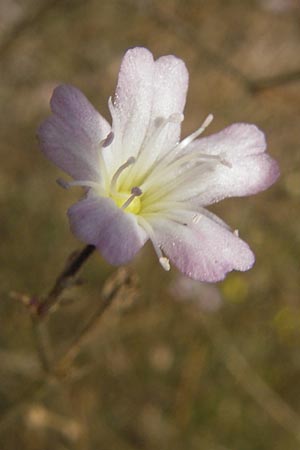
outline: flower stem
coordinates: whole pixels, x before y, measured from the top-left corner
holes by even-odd
[[[60,296],[65,289],[69,286],[72,279],[77,273],[85,262],[93,252],[96,248],[92,245],[87,245],[82,251],[77,253],[72,257],[67,262],[66,266],[56,280],[54,285],[47,295],[45,299],[39,302],[36,308],[36,314],[41,318],[46,316],[50,309],[54,307],[58,301]]]

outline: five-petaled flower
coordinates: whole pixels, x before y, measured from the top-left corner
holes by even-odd
[[[122,62],[115,95],[108,103],[112,119],[112,126],[99,114],[79,90],[69,85],[63,85],[56,88],[51,99],[52,116],[43,122],[38,131],[42,151],[48,158],[72,177],[74,181],[62,183],[67,187],[76,185],[85,187],[85,197],[68,210],[71,229],[78,238],[97,247],[106,260],[115,265],[123,264],[131,260],[147,240],[151,240],[159,260],[164,269],[169,270],[171,261],[181,272],[194,279],[204,281],[217,281],[223,279],[226,273],[234,269],[244,271],[252,267],[255,258],[247,244],[221,220],[204,208],[227,197],[250,195],[266,189],[276,180],[279,174],[277,163],[265,152],[266,146],[264,135],[256,126],[242,123],[234,124],[211,136],[198,138],[213,118],[210,114],[196,132],[180,141],[180,131],[188,84],[188,73],[183,61],[173,56],[164,56],[154,61],[151,53],[146,48],[134,48],[127,51]]]

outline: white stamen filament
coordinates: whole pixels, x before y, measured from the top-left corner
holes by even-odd
[[[168,181],[164,184],[162,184],[163,180],[161,178],[160,182],[159,189],[156,187],[150,191],[150,188],[147,192],[147,195],[144,199],[144,204],[150,204],[155,203],[166,195],[170,194],[173,190],[177,193],[181,191],[180,186],[185,185],[183,188],[186,193],[187,189],[187,183],[191,183],[200,178],[201,172],[197,166],[191,170],[184,172],[179,176],[177,178],[175,177]],[[202,168],[204,174],[207,170],[207,166]],[[145,187],[146,186],[142,185],[143,190],[145,191]]]
[[[121,174],[126,168],[135,163],[136,159],[134,157],[130,157],[125,163],[120,166],[113,176],[111,180],[110,187],[110,191],[113,195],[114,194],[117,192],[117,183],[119,178]]]
[[[163,162],[163,168],[169,167],[170,165],[176,163],[181,158],[190,158],[190,156],[183,154],[179,154],[177,153],[191,143],[195,139],[200,136],[213,120],[213,115],[209,114],[199,129],[197,130],[189,136],[162,155],[162,157],[155,160],[144,174],[144,180],[150,180],[150,184],[152,184],[153,180],[152,176],[157,167],[160,174],[157,176],[161,177],[161,166]],[[211,156],[211,159],[218,158],[218,155],[203,155],[203,159],[209,159]],[[183,115],[178,114],[174,114],[169,117],[177,116],[183,119]],[[153,141],[153,136],[157,137],[155,132],[150,139],[150,143],[154,142]],[[134,174],[138,173],[138,163],[135,167],[135,171]],[[146,148],[149,150],[148,145],[150,144],[147,142]],[[163,125],[167,123],[172,122],[167,120]],[[174,153],[178,155],[174,159]],[[201,154],[196,156],[202,156]]]
[[[208,126],[209,126],[213,119],[213,115],[211,114],[209,114],[200,127],[194,132],[181,141],[175,148],[177,149],[175,150],[182,150],[203,133]]]
[[[192,211],[194,210],[188,206],[185,202],[183,210],[182,207],[183,203],[179,201],[166,200],[164,200],[153,203],[148,204],[150,205],[143,205],[143,216],[149,216],[157,214],[161,214],[164,211],[170,211],[168,210],[177,211]]]
[[[174,158],[174,152],[178,153],[178,149],[179,151],[184,148],[190,143],[202,134],[212,121],[213,119],[213,115],[209,114],[200,127],[200,128],[177,144],[175,147],[173,147],[154,162],[151,167],[151,172],[159,165],[160,165],[163,160],[166,165],[170,162],[170,157],[172,162]]]
[[[148,139],[142,145],[138,154],[138,157],[143,151],[143,150],[151,148],[151,147],[167,124],[173,123],[177,124],[181,123],[184,119],[184,115],[179,113],[174,113],[169,116],[169,117],[165,118],[161,118],[161,122],[154,131]]]
[[[168,271],[170,270],[170,266],[169,259],[163,255],[163,254],[157,242],[156,241],[154,233],[152,227],[149,222],[139,215],[138,217],[138,221],[141,227],[143,227],[152,242],[153,246],[158,258],[160,263],[164,269],[164,270]]]
[[[85,187],[89,187],[98,191],[100,190],[100,191],[104,192],[102,187],[100,183],[95,182],[86,180],[80,180],[68,182],[60,178],[58,180],[57,178],[57,183],[62,187],[66,189],[68,189],[71,187],[76,186]]]
[[[190,170],[198,166],[202,163],[215,161],[228,167],[232,167],[230,163],[224,159],[221,155],[213,155],[197,153],[190,153],[181,155],[176,159],[172,161],[167,165],[163,165],[162,169],[159,167],[156,171],[152,172],[142,185],[144,191],[158,182],[165,178],[168,174],[172,173],[172,181],[174,178],[174,170],[178,169],[186,163],[190,163],[194,165],[194,167],[191,167],[187,170]]]
[[[167,124],[172,123],[180,123],[183,121],[184,117],[182,113],[173,113],[167,118],[161,118],[161,122],[153,132],[142,144],[136,158],[137,163],[131,170],[129,176],[131,179],[137,176],[136,175],[144,172],[144,169],[148,164],[147,160],[151,154],[151,148]],[[139,158],[143,152],[145,155],[141,158]],[[152,168],[150,166],[150,171]]]
[[[121,209],[126,209],[132,202],[135,198],[136,197],[142,195],[142,190],[138,187],[133,187],[131,191],[131,195],[132,194],[124,203],[121,207]]]
[[[124,203],[121,207],[121,209],[125,210],[132,202],[136,196],[137,195],[132,194]]]
[[[158,169],[156,176],[151,176],[141,185],[142,191],[147,193],[144,200],[147,204],[156,202],[163,197],[168,194],[173,190],[178,192],[181,185],[185,185],[184,188],[186,191],[187,186],[192,184],[195,180],[200,180],[200,176],[209,170],[213,170],[216,166],[219,163],[223,164],[223,159],[216,155],[208,155],[209,157],[207,161],[198,160],[194,166],[188,169],[174,175],[174,167],[170,166],[169,170],[163,170],[161,173]],[[211,164],[214,160],[217,163]],[[191,159],[192,163],[193,159]]]

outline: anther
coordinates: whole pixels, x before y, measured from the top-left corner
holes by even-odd
[[[58,185],[65,189],[69,189],[71,187],[77,186],[87,188],[91,188],[99,191],[100,189],[101,191],[101,184],[99,183],[87,180],[80,180],[72,181],[68,182],[62,179],[63,178],[58,178],[56,181]]]
[[[57,184],[64,189],[66,189],[66,190],[70,188],[70,186],[69,182],[66,181],[61,178],[58,178],[56,181]]]
[[[113,142],[114,138],[114,133],[111,131],[106,137],[104,140],[102,140],[100,144],[102,148],[108,147]]]
[[[155,251],[160,263],[164,270],[169,271],[170,269],[170,263],[168,258],[164,256],[160,247],[160,246],[156,240],[156,238],[152,227],[150,223],[141,216],[139,216],[138,219],[139,223],[144,229],[152,242]]]
[[[163,256],[159,258],[159,261],[164,270],[169,271],[170,269],[170,263],[168,258]]]
[[[135,198],[136,197],[137,197],[143,194],[142,190],[138,187],[136,186],[131,189],[131,194],[132,194],[124,203],[121,207],[121,209],[126,209],[132,202]]]
[[[142,195],[143,191],[137,186],[133,187],[131,190],[131,194],[135,195],[133,196],[138,196]]]

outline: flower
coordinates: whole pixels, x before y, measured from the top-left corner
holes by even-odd
[[[71,230],[81,240],[96,247],[108,262],[114,265],[124,264],[132,259],[147,240],[151,240],[159,260],[164,269],[169,270],[171,261],[182,273],[196,280],[213,282],[223,279],[228,271],[234,270],[246,271],[253,266],[254,255],[246,243],[220,219],[204,208],[227,197],[250,195],[266,189],[277,179],[279,172],[277,164],[265,151],[266,145],[264,135],[256,126],[242,123],[232,125],[209,137],[198,138],[213,118],[210,114],[200,128],[180,142],[180,131],[188,84],[188,73],[183,61],[173,56],[164,56],[154,61],[151,53],[147,49],[138,47],[127,51],[122,61],[115,96],[109,99],[109,107],[112,118],[112,126],[99,114],[79,90],[69,85],[61,85],[55,89],[51,101],[52,116],[43,122],[38,131],[41,148],[46,157],[72,177],[74,181],[61,183],[64,187],[81,186],[85,188],[85,197],[70,208],[68,212]]]

